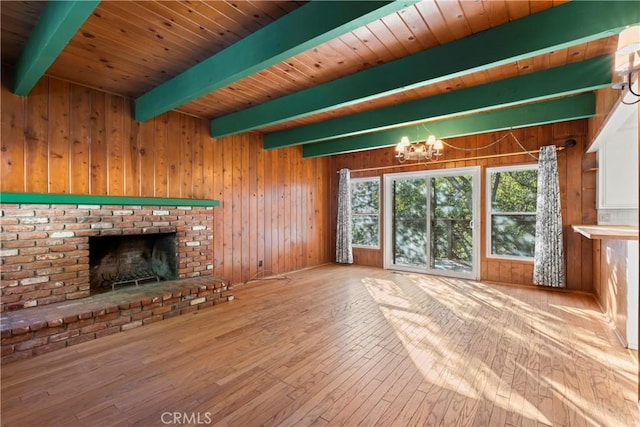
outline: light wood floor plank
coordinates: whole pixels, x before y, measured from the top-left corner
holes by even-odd
[[[477,282],[364,267],[329,265],[290,274],[286,280],[264,280],[235,287],[235,301],[3,366],[1,374],[2,426],[139,426],[162,425],[162,413],[196,416],[216,426],[390,426],[419,425],[502,426],[634,426],[640,424],[637,402],[637,353],[622,348],[591,295]]]

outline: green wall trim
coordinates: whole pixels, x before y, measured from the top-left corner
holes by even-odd
[[[219,206],[220,201],[211,199],[194,199],[172,198],[146,197],[121,196],[65,194],[41,193],[17,193],[5,192],[0,194],[0,204],[5,203],[38,204],[72,204],[95,205],[130,205],[153,206],[181,206],[204,207],[212,207]]]
[[[135,100],[135,120],[145,121],[192,101],[294,56],[358,28],[416,3],[419,0],[404,0],[402,1],[312,1],[273,22],[153,89]]]
[[[78,30],[83,24],[100,2],[95,0],[81,0],[79,1],[48,1],[36,25],[24,46],[16,63],[14,75],[14,94],[22,96],[27,96]]]
[[[441,120],[460,115],[474,113],[581,93],[611,86],[611,58],[607,55],[554,68],[430,97],[328,120],[322,122],[264,135],[264,148],[269,149],[316,142],[384,130],[396,127],[406,126],[430,120]]]
[[[407,136],[411,142],[424,141],[429,135],[433,134],[440,138],[449,138],[516,128],[535,126],[558,122],[588,118],[595,115],[595,96],[592,92],[575,96],[509,108],[433,122],[344,138],[304,145],[303,150],[303,157],[307,158],[340,154],[378,148],[393,146],[399,142],[402,136]]]
[[[275,99],[253,107],[211,120],[211,136],[216,137],[225,136],[279,123],[284,121],[338,108],[412,89],[565,48],[578,44],[615,35],[626,26],[640,22],[640,9],[636,3],[628,1],[572,1],[446,44],[437,46],[391,62]]]

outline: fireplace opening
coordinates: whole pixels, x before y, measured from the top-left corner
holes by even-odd
[[[144,283],[165,281],[177,279],[177,256],[176,233],[161,233],[159,234],[110,236],[98,236],[89,238],[90,285],[90,293],[95,294],[110,291],[129,286],[137,286]]]

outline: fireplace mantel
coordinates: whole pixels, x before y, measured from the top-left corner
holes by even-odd
[[[150,206],[182,206],[205,207],[212,207],[219,206],[219,200],[209,199],[166,198],[156,197],[114,196],[108,195],[64,194],[48,193],[22,193],[4,192],[0,194],[0,203],[67,204],[106,205],[127,205]]]

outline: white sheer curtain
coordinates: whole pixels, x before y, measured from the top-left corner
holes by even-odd
[[[560,193],[558,172],[556,150],[556,146],[545,146],[540,149],[539,156],[536,223],[535,239],[533,284],[556,287],[565,287],[565,272],[563,248],[563,236],[560,199]]]
[[[338,199],[337,227],[336,242],[336,262],[349,264],[353,263],[352,244],[351,198],[350,183],[350,170],[343,167],[340,171],[340,175]]]

